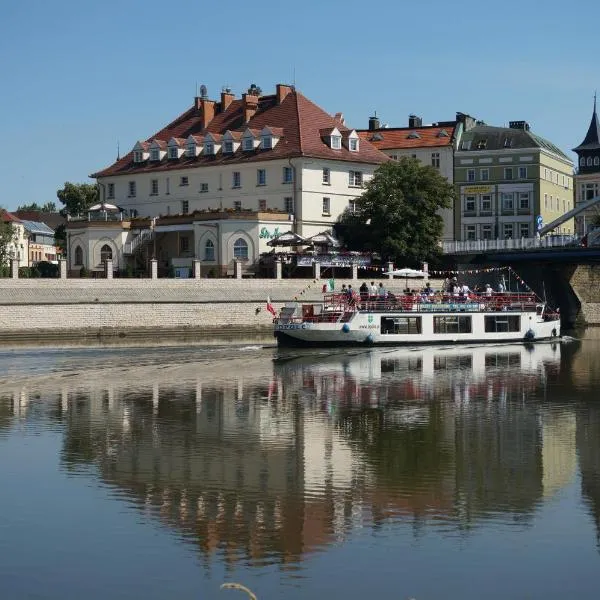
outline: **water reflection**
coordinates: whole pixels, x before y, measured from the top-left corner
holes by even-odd
[[[101,369],[83,368],[5,385],[0,392],[0,429],[45,419],[60,427],[63,437],[61,464],[74,475],[91,469],[121,497],[174,529],[198,547],[207,561],[216,555],[226,563],[296,565],[307,554],[345,539],[360,527],[380,528],[386,522],[411,525],[417,537],[428,527],[447,534],[469,535],[470,530],[488,525],[528,527],[540,506],[574,479],[579,451],[583,493],[599,527],[600,491],[600,408],[592,403],[596,379],[579,390],[578,403],[563,396],[576,368],[578,348],[555,344],[507,346],[314,352],[250,350],[240,355],[178,357],[177,362],[140,360],[137,368],[124,368],[122,355],[112,366],[106,359]]]

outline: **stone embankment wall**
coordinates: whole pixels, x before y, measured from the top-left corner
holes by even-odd
[[[256,340],[257,336],[272,341],[271,325],[272,317],[265,307],[268,295],[277,311],[285,302],[295,299],[312,301],[322,299],[322,290],[325,280],[227,279],[65,279],[0,279],[0,341],[42,342],[61,339],[84,340],[117,338],[140,339],[176,337],[180,340]],[[398,294],[405,286],[405,280],[381,279],[387,289]],[[358,288],[362,281],[336,280],[337,290],[344,282]],[[414,288],[422,285],[422,281],[413,281]]]
[[[570,276],[570,284],[581,305],[580,312],[580,320],[584,325],[600,326],[600,265],[577,265]]]

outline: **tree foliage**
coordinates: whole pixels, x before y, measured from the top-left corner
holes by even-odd
[[[454,200],[454,191],[452,185],[434,167],[422,165],[416,158],[403,157],[398,161],[391,161],[378,168],[373,177],[366,185],[366,190],[357,201],[355,212],[346,211],[333,228],[349,250],[378,252],[382,258],[403,266],[417,266],[423,261],[434,261],[440,254],[439,244],[443,231],[443,220],[439,213],[439,209],[452,208]]]
[[[5,222],[1,217],[1,213],[5,211],[0,207],[0,266],[8,264],[9,254],[9,246],[17,240],[17,232],[11,222]]]
[[[60,212],[65,215],[78,215],[86,212],[89,207],[98,202],[98,185],[85,183],[77,184],[69,182],[65,182],[64,188],[57,190],[57,196],[59,200],[65,207]]]
[[[53,213],[57,211],[56,202],[48,202],[42,205],[38,205],[35,201],[34,203],[22,205],[17,208],[17,211],[31,211],[47,213]]]

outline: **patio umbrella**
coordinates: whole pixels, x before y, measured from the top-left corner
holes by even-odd
[[[289,231],[291,232],[286,232],[274,238],[267,241],[267,245],[272,247],[281,246],[292,246],[305,245],[306,243],[303,237],[296,233]]]
[[[306,244],[323,246],[336,247],[340,247],[340,242],[329,233],[327,232],[321,232],[305,240]]]
[[[121,210],[120,208],[113,204],[107,203],[98,203],[88,208],[87,210],[91,212],[92,211],[117,211]]]
[[[408,287],[408,278],[415,278],[428,277],[429,275],[427,272],[419,270],[408,268],[402,268],[385,273],[385,274],[395,276],[405,277],[406,287]]]

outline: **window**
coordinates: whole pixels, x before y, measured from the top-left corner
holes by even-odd
[[[179,238],[179,255],[189,252],[190,244],[190,238],[186,236],[183,236]]]
[[[487,139],[482,139],[477,141],[477,150],[482,150],[486,149],[487,145]]]
[[[240,188],[241,186],[241,173],[238,171],[234,171],[232,174],[232,187],[235,188]]]
[[[492,200],[491,195],[487,194],[481,196],[481,212],[484,213],[491,213],[492,211]]]
[[[326,167],[322,169],[322,183],[325,185],[330,185],[330,169]]]
[[[485,224],[481,226],[481,235],[482,239],[487,240],[491,240],[492,238],[492,226],[488,224]]]
[[[471,146],[471,140],[463,140],[461,143],[462,150],[470,150]]]
[[[233,153],[233,142],[231,141],[225,141],[223,145],[223,152],[226,153]]]
[[[511,167],[506,167],[504,170],[504,179],[507,180],[512,180],[513,178],[513,168]]]
[[[433,152],[431,155],[431,165],[436,168],[440,168],[440,153],[438,152]]]
[[[287,167],[283,167],[283,183],[292,183],[293,179],[293,172],[292,167],[291,167],[285,166]]]
[[[142,162],[143,160],[143,152],[141,151],[134,151],[134,162]]]
[[[196,154],[196,147],[195,143],[190,143],[189,145],[188,143],[186,150],[188,158],[189,157],[194,157]]]
[[[527,179],[527,167],[522,166],[518,168],[519,179]]]
[[[519,209],[522,210],[529,210],[530,206],[530,197],[529,192],[519,192]]]
[[[106,244],[101,247],[100,254],[101,263],[105,263],[108,260],[112,260],[112,256],[113,256],[111,247]]]
[[[169,159],[175,159],[179,158],[178,154],[178,150],[177,147],[169,147],[168,154]]]
[[[331,148],[337,150],[341,149],[341,136],[340,136],[335,135],[331,136]]]
[[[246,241],[242,238],[238,238],[235,242],[233,247],[234,255],[234,259],[248,260],[248,245]]]
[[[519,236],[523,238],[528,238],[529,236],[529,224],[527,223],[520,223],[519,226]]]
[[[507,138],[504,139],[504,147],[506,148],[510,148],[512,145],[512,138],[507,137]]]
[[[350,138],[349,141],[349,150],[354,152],[358,151],[359,147],[359,142],[357,138]]]
[[[271,149],[272,147],[272,137],[270,136],[263,136],[261,141],[262,149]]]
[[[502,210],[505,211],[513,211],[514,209],[514,195],[511,191],[510,193],[502,193]]]
[[[398,155],[396,154],[392,154],[391,153],[390,158],[394,160],[398,160]]]
[[[354,187],[361,187],[363,182],[363,175],[361,171],[349,171],[349,186]]]
[[[208,143],[205,143],[204,150],[206,155],[214,155],[215,150],[214,145],[214,144],[210,142],[206,142]]]
[[[516,332],[520,331],[520,315],[496,315],[494,316],[485,316],[485,332]]]
[[[596,156],[595,158],[594,156],[593,162],[594,166],[599,166],[600,164],[600,157]]]
[[[213,241],[209,239],[209,240],[206,241],[204,248],[204,260],[207,261],[214,261],[215,259],[215,247]]]
[[[381,317],[381,334],[420,334],[422,330],[421,321],[422,323],[422,317]]]
[[[513,225],[509,223],[505,223],[503,226],[503,234],[505,239],[512,239],[513,237]]]
[[[294,202],[292,197],[285,197],[284,200],[284,210],[289,214],[293,214],[294,212]]]
[[[472,329],[471,318],[470,316],[434,316],[434,333],[439,334],[471,333]]]
[[[209,190],[208,183],[201,183],[200,186],[200,193],[207,193]]]
[[[75,250],[75,256],[74,265],[77,266],[82,266],[83,264],[83,251],[81,247],[77,246]]]
[[[152,148],[154,149],[151,149],[150,157],[152,161],[156,161],[160,160],[160,150],[156,148]]]
[[[158,195],[158,181],[157,179],[153,179],[152,181],[151,179],[151,195]]]
[[[188,186],[189,184],[189,180],[188,176],[181,176],[180,179],[180,186]]]
[[[107,187],[107,197],[110,199],[114,199],[115,189],[114,183],[109,183]]]
[[[475,169],[468,169],[467,172],[467,181],[470,182],[474,182],[476,179],[476,174]]]
[[[241,201],[237,200],[233,202],[233,207],[235,211],[241,211],[242,207],[241,205]]]
[[[476,208],[476,200],[475,196],[466,196],[465,199],[465,212],[475,212]]]
[[[592,157],[588,157],[587,160],[587,166],[592,166],[593,162]]]
[[[466,240],[470,240],[471,241],[476,240],[476,226],[474,225],[467,225],[465,228],[465,234]]]
[[[544,205],[545,209],[548,209],[548,195],[546,194],[544,194]]]
[[[258,169],[257,172],[257,184],[258,186],[262,186],[266,185],[266,169]]]
[[[245,137],[243,141],[243,150],[246,151],[252,151],[254,148],[254,142],[253,138],[249,137]]]
[[[182,214],[188,214],[189,210],[189,201],[187,200],[183,200],[181,203],[181,208]]]
[[[580,166],[585,166],[585,157],[581,157],[579,161]]]
[[[129,193],[128,196],[131,197],[136,197],[136,182],[134,181],[130,181],[128,184]]]
[[[483,181],[489,181],[489,169],[485,168],[484,169],[480,169],[480,180]]]
[[[348,212],[353,213],[357,212],[356,211],[356,199],[350,199],[348,202],[348,209],[347,207]]]
[[[258,203],[258,207],[259,211],[265,211],[267,208],[267,201],[264,199],[259,199]]]
[[[328,197],[323,197],[322,202],[322,211],[323,215],[329,215],[330,213],[330,198]]]

